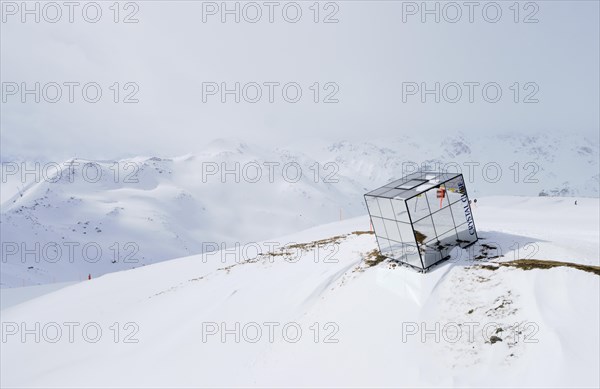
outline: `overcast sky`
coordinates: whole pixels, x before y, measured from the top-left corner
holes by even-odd
[[[20,2],[2,2],[1,47],[2,108],[1,123],[1,158],[111,158],[139,155],[176,155],[192,152],[214,138],[229,137],[287,147],[303,136],[329,141],[394,136],[412,132],[434,136],[456,132],[579,132],[597,135],[599,128],[599,9],[597,1],[550,1],[522,2],[515,8],[512,1],[482,2],[470,8],[462,3],[428,2],[429,9],[439,6],[439,24],[435,14],[422,13],[421,2],[371,1],[305,2],[277,2],[273,4],[238,2],[240,22],[236,23],[234,14],[221,14],[221,3],[146,1],[120,3],[117,16],[112,2],[98,2],[103,13],[95,24],[95,6],[86,6],[88,22],[83,16],[84,1],[73,9],[73,22],[69,23],[69,9],[59,3],[61,17],[54,6],[38,5],[40,22],[35,23],[35,14],[24,14]],[[82,85],[96,82],[103,94],[95,104],[84,100]],[[240,82],[240,102],[236,104],[234,93],[221,95],[222,86],[232,90]],[[22,95],[23,86],[32,90],[40,82],[39,104],[34,93]],[[94,101],[96,84],[88,84],[86,98]],[[439,82],[439,103],[435,103],[435,83]],[[73,103],[69,102],[69,84],[73,90]],[[422,95],[423,86],[433,92]],[[63,95],[57,98],[57,83]]]

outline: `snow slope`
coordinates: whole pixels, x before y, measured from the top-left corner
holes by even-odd
[[[75,282],[67,282],[63,283],[52,283],[25,287],[13,288],[4,288],[0,294],[0,309],[4,309],[14,305],[17,305],[21,303],[65,287],[77,283]]]
[[[479,200],[474,216],[481,240],[468,251],[454,251],[452,259],[424,275],[386,261],[373,265],[372,251],[377,247],[366,216],[316,227],[234,253],[215,252],[177,259],[131,270],[104,275],[2,310],[4,340],[1,352],[2,387],[120,387],[265,386],[526,387],[598,387],[600,358],[600,276],[570,267],[526,270],[508,266],[495,267],[490,264],[528,258],[599,265],[599,199],[581,199],[576,207],[569,198],[486,197]],[[9,324],[22,323],[35,334],[35,323],[39,323],[40,342]],[[64,322],[78,323],[70,342]],[[59,338],[49,323],[56,323],[63,331]],[[85,339],[80,329],[95,323]],[[94,344],[95,328],[101,328],[102,334]],[[267,329],[274,328],[272,340]]]
[[[140,157],[115,161],[74,160],[75,166],[53,176],[51,168],[41,181],[28,174],[22,184],[15,182],[15,174],[6,175],[7,182],[2,184],[2,211],[0,215],[3,250],[0,287],[15,287],[57,282],[77,281],[111,272],[142,266],[165,260],[210,251],[216,246],[229,246],[262,240],[345,218],[363,215],[366,211],[362,194],[418,166],[464,172],[471,197],[494,194],[539,195],[598,196],[598,140],[572,134],[557,136],[494,136],[466,137],[459,134],[439,139],[421,139],[416,136],[391,139],[372,139],[367,142],[340,142],[327,147],[294,145],[294,149],[272,149],[237,141],[216,140],[195,153],[175,158]]]
[[[142,158],[118,161],[95,161],[75,160],[73,169],[58,174],[59,180],[45,180],[35,183],[3,204],[1,218],[3,251],[1,279],[2,287],[79,280],[115,271],[137,267],[164,260],[203,252],[218,246],[255,241],[338,219],[346,198],[353,210],[364,209],[361,196],[350,197],[363,191],[356,183],[324,184],[309,174],[316,161],[300,156],[291,157],[284,153],[274,154],[259,147],[250,150],[246,145],[216,142],[201,153],[172,159]],[[254,183],[257,172],[251,170],[255,163],[262,167],[262,178]],[[243,176],[220,174],[227,169],[235,170],[236,165]],[[220,172],[202,177],[203,168],[207,172],[216,167]],[[297,179],[295,166],[299,166],[303,174]],[[91,182],[89,176],[102,177],[98,182]],[[297,165],[289,165],[289,171],[282,170],[291,160]],[[270,172],[267,164],[279,164]],[[119,166],[119,176],[115,172],[115,166]],[[35,250],[28,256],[25,250]]]

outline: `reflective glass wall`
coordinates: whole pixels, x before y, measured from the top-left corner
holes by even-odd
[[[442,183],[435,179],[414,183],[421,185],[415,187],[411,185],[410,192],[401,185],[407,186],[406,180],[399,180],[402,184],[392,189],[387,185],[385,190],[375,190],[365,196],[373,227],[381,253],[385,256],[422,269],[426,269],[449,256],[451,249],[456,246],[465,247],[475,242],[477,237],[466,189],[462,175],[457,175]],[[410,193],[411,197],[403,198],[402,194]],[[448,177],[442,174],[433,177]]]

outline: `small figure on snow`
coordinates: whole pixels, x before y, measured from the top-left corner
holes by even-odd
[[[577,200],[575,200],[574,203],[574,205],[577,205]]]

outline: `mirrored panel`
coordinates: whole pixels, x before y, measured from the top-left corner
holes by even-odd
[[[400,261],[419,268],[423,268],[417,246],[409,245],[402,245],[402,247],[394,251],[396,256],[395,258]]]
[[[460,246],[463,247],[467,246],[477,240],[476,232],[473,224],[468,223],[464,223],[463,225],[457,227],[457,234],[458,238],[457,240]]]
[[[398,228],[398,222],[394,220],[384,219],[384,223],[386,230],[388,239],[398,242],[403,242],[400,232]]]
[[[446,207],[450,205],[450,203],[448,195],[448,190],[445,184],[442,184],[436,191],[437,205],[441,208]]]
[[[369,214],[372,216],[381,217],[381,214],[378,202],[376,197],[369,196],[365,196],[367,206]]]
[[[441,253],[443,258],[449,255],[453,248],[458,245],[456,230],[454,228],[442,235],[438,236],[438,241],[436,242]]]
[[[435,229],[438,236],[443,234],[455,228],[453,217],[449,207],[446,207],[432,214],[432,217],[434,224]]]
[[[436,235],[431,216],[427,216],[419,221],[414,223],[413,226],[414,231],[417,242],[421,244],[425,243],[431,240],[436,238]]]
[[[387,234],[383,220],[383,219],[375,217],[371,218],[374,230],[376,236],[386,238],[387,240]]]
[[[397,225],[400,232],[402,238],[402,242],[408,244],[412,245],[416,245],[417,244],[415,238],[415,237],[412,226],[408,223],[398,222]]]
[[[451,205],[451,210],[455,225],[460,225],[467,222],[467,216],[470,215],[470,208],[467,202],[460,201]]]
[[[379,208],[380,206],[381,216],[384,218],[395,220],[394,210],[392,207],[391,200],[386,198],[378,198]]]
[[[387,192],[391,190],[391,188],[385,187],[380,187],[382,188],[378,188],[368,193],[367,194],[367,195],[372,196],[378,196]]]
[[[442,253],[436,248],[426,245],[424,246],[420,246],[421,255],[423,262],[423,266],[426,268],[433,265],[438,262],[442,260]]]
[[[392,201],[391,199],[393,210],[394,208],[395,219],[402,222],[409,223],[410,221],[407,208],[406,206],[406,202],[404,200],[394,199]]]
[[[408,200],[407,201],[407,207],[409,212],[411,216],[412,221],[414,222],[424,217],[429,215],[431,213],[428,204],[427,200],[424,194],[420,194]]]
[[[398,189],[409,190],[417,187],[423,184],[428,181],[418,179],[414,179],[412,180],[411,180],[401,184],[402,185],[397,186]]]
[[[462,176],[459,176],[445,183],[446,193],[450,204],[460,201],[462,196],[466,195],[466,191],[464,183]]]
[[[435,212],[447,205],[450,203],[444,203],[444,200],[447,200],[445,194],[445,190],[443,186],[439,186],[428,190],[425,194],[430,208],[431,212]]]
[[[381,254],[387,257],[393,258],[393,253],[390,244],[389,240],[386,239],[381,237],[377,237],[377,240],[379,244]]]
[[[405,243],[390,241],[390,245],[395,259],[399,259],[400,258],[405,254],[407,250],[410,250],[413,246],[405,244]]]
[[[399,195],[405,191],[401,189],[391,189],[391,190],[381,195],[382,196],[390,199],[395,197]]]

